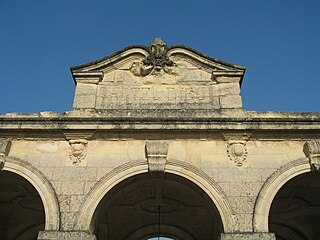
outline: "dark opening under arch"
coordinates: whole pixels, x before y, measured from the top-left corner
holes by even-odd
[[[45,213],[41,198],[35,188],[24,178],[14,173],[6,171],[1,171],[0,174],[0,235],[2,240],[13,240],[18,239],[29,240],[33,240],[37,239],[38,233],[39,231],[44,230],[45,222]]]
[[[276,195],[272,203],[269,215],[269,231],[275,233],[277,240],[316,240],[320,239],[320,174],[316,173],[307,173],[295,177],[286,183],[279,191]]]
[[[210,240],[217,239],[223,231],[222,221],[215,205],[205,192],[195,184],[189,180],[179,176],[170,173],[162,174],[151,174],[145,173],[128,178],[117,185],[106,194],[99,204],[94,214],[93,221],[96,235],[98,240],[110,239],[117,240],[146,240],[159,235],[165,237],[177,240],[197,240],[195,239]]]

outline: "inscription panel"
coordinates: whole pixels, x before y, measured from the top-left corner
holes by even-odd
[[[215,85],[209,86],[187,86],[165,85],[141,85],[143,86],[135,85],[121,85],[117,86],[111,85],[110,86],[104,85],[98,86],[96,105],[96,109],[131,109],[135,108],[146,109],[154,109],[159,107],[167,109],[180,109],[184,108],[189,109],[220,109],[219,94],[219,87]]]

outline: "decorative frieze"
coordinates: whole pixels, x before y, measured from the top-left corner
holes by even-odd
[[[11,145],[11,141],[10,140],[2,139],[4,140],[0,140],[0,170],[2,170],[5,164],[5,160],[6,156],[8,156],[10,149]]]
[[[148,163],[149,171],[152,172],[164,172],[167,158],[168,147],[168,143],[163,141],[146,141],[146,155]]]
[[[320,172],[320,139],[316,139],[318,140],[312,140],[308,141],[304,144],[303,151],[305,155],[309,160],[310,166],[311,166],[311,170],[314,171]]]

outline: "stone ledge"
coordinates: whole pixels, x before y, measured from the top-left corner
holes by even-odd
[[[96,240],[96,236],[88,232],[76,231],[65,232],[57,231],[40,231],[38,235],[38,240]]]
[[[225,234],[221,234],[221,236],[220,240],[276,240],[274,233],[223,233]]]

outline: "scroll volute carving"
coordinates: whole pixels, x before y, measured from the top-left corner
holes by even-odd
[[[146,58],[139,62],[134,62],[131,67],[130,69],[131,73],[137,76],[143,77],[151,74],[153,75],[157,75],[161,74],[162,71],[168,74],[173,74],[174,72],[175,71],[171,68],[174,66],[173,60],[172,62],[167,55],[168,48],[164,42],[159,38],[155,38],[154,42],[150,43],[149,50],[149,54]]]
[[[305,155],[309,160],[310,166],[312,171],[320,172],[320,139],[316,140],[312,140],[308,141],[304,144],[303,151]]]
[[[148,161],[149,171],[152,172],[164,172],[167,158],[168,147],[168,143],[163,141],[146,141],[146,156]]]
[[[9,140],[3,139],[5,140],[0,140],[0,170],[2,170],[5,164],[5,160],[9,153],[11,145],[11,141]]]

